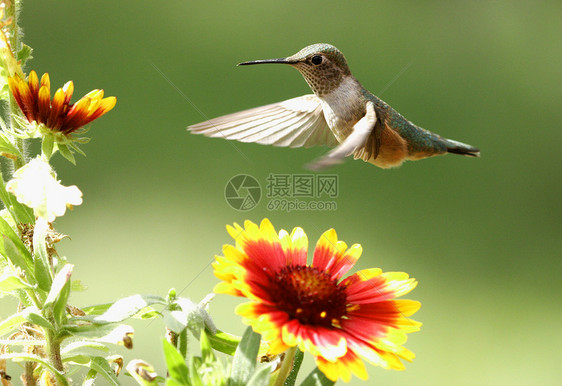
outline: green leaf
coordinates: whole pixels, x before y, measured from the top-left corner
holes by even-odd
[[[4,133],[0,133],[0,153],[6,153],[2,155],[6,156],[4,155],[6,154],[12,156],[7,158],[9,158],[16,157],[14,158],[18,158],[22,161],[23,157],[21,153],[18,148],[14,145]]]
[[[34,290],[15,290],[16,295],[23,307],[26,307],[35,306],[38,300],[36,296],[34,295],[40,295],[43,293],[37,288]]]
[[[190,361],[189,362],[189,371],[190,381],[191,385],[198,386],[204,386],[204,384],[198,371],[198,368],[201,368],[202,364],[201,358],[199,357],[192,357]]]
[[[0,322],[0,336],[6,335],[10,333],[15,329],[19,327],[21,324],[26,322],[26,318],[22,314],[22,312],[19,312],[8,317]]]
[[[186,329],[188,322],[188,318],[186,313],[182,311],[172,311],[165,309],[162,312],[163,320],[166,327],[172,331],[177,334],[181,333],[182,331]]]
[[[184,359],[174,346],[165,339],[163,339],[163,349],[167,367],[170,377],[182,385],[189,385],[189,373],[188,368]]]
[[[243,386],[247,384],[255,370],[258,353],[261,339],[261,335],[254,332],[252,328],[248,327],[245,332],[235,353],[232,364],[232,368],[228,384],[231,386]]]
[[[187,357],[187,352],[188,340],[187,329],[185,329],[179,334],[178,339],[178,349],[181,355],[185,358]]]
[[[82,138],[75,138],[75,140],[76,141],[74,142],[70,142],[68,145],[71,151],[73,150],[82,155],[82,156],[86,156],[86,154],[74,143],[76,142],[87,143],[90,141],[90,138],[80,137]]]
[[[3,80],[0,80],[0,100],[3,100],[8,101],[10,97],[9,87],[7,81],[6,83],[5,79],[1,79]],[[5,76],[5,72],[3,71],[1,71],[0,73],[4,72],[3,73],[4,77]]]
[[[19,276],[17,272],[15,272],[8,267],[4,268],[4,273],[0,277],[0,294],[8,294],[15,290],[20,289],[33,289],[33,287]]]
[[[315,368],[304,380],[301,384],[301,386],[331,386],[335,384],[336,383],[332,381],[327,378],[326,377],[318,368]]]
[[[224,353],[228,355],[233,356],[240,341],[241,337],[218,330],[215,335],[209,335],[209,339],[214,350]],[[258,356],[262,356],[267,354],[269,348],[268,343],[262,342],[259,349]]]
[[[201,329],[206,329],[213,334],[217,333],[217,329],[205,308],[208,303],[213,297],[212,295],[207,297],[199,304],[195,303],[189,299],[182,297],[174,299],[174,306],[179,306],[183,312],[187,317],[187,328],[191,331],[194,336],[199,336]],[[178,308],[169,307],[175,310]]]
[[[33,306],[27,308],[22,311],[22,314],[26,320],[33,324],[35,324],[50,330],[55,331],[55,328],[50,321],[49,321],[42,315],[40,310]]]
[[[270,379],[272,370],[270,365],[261,365],[254,373],[248,382],[246,386],[268,386]]]
[[[147,307],[136,315],[135,318],[139,318],[144,320],[148,319],[152,319],[161,318],[162,314],[156,310],[151,307]]]
[[[285,381],[284,386],[291,386],[295,385],[298,374],[299,371],[303,361],[304,356],[304,352],[300,351],[302,350],[297,349],[293,360],[293,365],[291,370]]]
[[[169,379],[166,379],[166,386],[185,386],[190,384],[185,384],[180,382],[175,379],[171,378],[167,378]],[[198,385],[204,386],[203,385],[202,383],[201,383],[196,385]]]
[[[85,366],[90,364],[91,358],[89,354],[83,353],[76,353],[70,356],[66,356],[63,361],[72,364],[76,364],[81,366]]]
[[[92,305],[81,308],[82,311],[88,315],[88,320],[95,320],[91,317],[101,315],[105,313],[114,303],[103,303],[105,304]],[[140,310],[137,314],[133,315],[135,318],[144,319],[149,319],[158,317],[162,317],[160,313],[149,306],[144,308]],[[74,288],[71,289],[74,291]]]
[[[69,283],[73,268],[73,264],[66,264],[56,275],[52,283],[51,288],[45,301],[44,307],[52,306],[60,297],[64,295],[63,292],[65,287],[70,288]]]
[[[66,362],[89,368],[97,373],[102,375],[110,384],[119,386],[120,384],[115,373],[105,358],[97,356],[92,356],[85,354],[81,354],[79,355],[75,355],[67,358]]]
[[[94,357],[90,363],[90,367],[95,370],[105,378],[110,383],[114,385],[120,385],[120,384],[115,373],[105,358],[101,357]]]
[[[100,304],[83,307],[80,309],[88,315],[95,316],[100,315],[104,313],[110,308],[113,303],[102,303],[104,304]]]
[[[29,207],[19,202],[15,196],[11,194],[9,194],[8,200],[3,202],[6,202],[8,206],[8,210],[17,223],[24,224],[28,224],[33,225],[35,222],[35,216],[33,210]]]
[[[60,385],[65,386],[69,385],[67,380],[64,374],[55,369],[51,364],[42,358],[38,356],[33,354],[19,353],[13,353],[9,354],[4,354],[0,355],[0,360],[26,361],[35,362],[39,363],[48,369],[53,374]]]
[[[69,354],[75,355],[76,350],[90,349],[101,350],[99,351],[109,352],[109,348],[105,344],[96,342],[86,341],[82,341],[78,340],[70,343],[61,349],[61,354],[64,362],[65,355]]]
[[[67,145],[59,143],[57,143],[57,147],[61,155],[70,162],[74,165],[76,165],[76,161],[74,156],[70,149],[69,149]]]
[[[212,348],[218,351],[232,356],[235,352],[238,345],[241,339],[240,337],[227,333],[220,331],[216,331],[218,332],[214,335],[209,336]]]
[[[63,324],[66,319],[66,305],[70,291],[70,279],[74,265],[66,264],[56,275],[52,283],[50,291],[44,304],[44,309],[51,309],[56,322],[59,326]]]
[[[46,292],[50,291],[50,286],[52,282],[52,277],[48,265],[45,265],[43,260],[39,258],[36,258],[34,268],[35,273],[37,282],[40,289]]]
[[[9,260],[13,265],[19,268],[29,282],[34,283],[35,279],[33,272],[34,272],[33,263],[31,260],[27,260],[26,255],[23,255],[11,239],[7,238],[4,234],[3,237],[3,242],[6,255]],[[28,267],[28,271],[27,269],[22,267]]]
[[[46,246],[46,240],[48,228],[49,227],[48,222],[42,219],[38,219],[34,228],[33,241],[35,260],[35,275],[39,288],[47,292],[49,292],[51,288],[53,278],[51,272],[49,264],[49,258]]]
[[[50,159],[53,154],[54,150],[54,136],[49,134],[44,134],[42,140],[41,147],[41,151],[44,156],[45,156],[47,160],[51,160]]]
[[[95,340],[117,344],[122,341],[123,337],[128,334],[132,334],[134,331],[131,326],[120,324],[92,324],[70,325],[63,325],[63,330],[67,333],[77,337]]]
[[[82,386],[95,386],[95,381],[97,377],[97,373],[95,370],[91,369],[86,375],[82,384]]]
[[[205,364],[211,364],[215,362],[216,362],[216,358],[212,349],[210,342],[208,338],[208,334],[203,330],[201,330],[200,337],[200,342],[201,356]]]
[[[21,49],[17,52],[16,57],[18,61],[21,61],[21,66],[23,67],[27,60],[31,59],[33,50],[31,47],[25,44],[21,44]]]
[[[135,295],[120,299],[119,299],[108,308],[103,314],[98,316],[93,319],[96,323],[111,323],[123,321],[135,315],[140,311],[153,304],[165,304],[165,300],[161,296],[153,295]]]
[[[2,234],[2,238],[4,251],[3,255],[5,255],[10,262],[11,262],[13,266],[19,267],[23,271],[25,271],[25,267],[27,267],[29,262],[22,256],[16,246],[11,239],[10,239],[4,234]]]
[[[18,266],[26,272],[33,273],[33,260],[29,251],[25,246],[20,238],[7,222],[0,216],[0,232],[3,236],[0,240],[0,253],[10,259],[14,265]]]

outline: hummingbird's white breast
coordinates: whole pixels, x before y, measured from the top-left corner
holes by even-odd
[[[320,97],[324,116],[328,125],[335,136],[340,143],[351,134],[354,125],[365,113],[365,103],[363,95],[361,93],[361,85],[351,76],[346,76],[342,81],[333,91]]]

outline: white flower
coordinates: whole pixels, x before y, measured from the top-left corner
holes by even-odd
[[[56,175],[49,164],[39,157],[37,157],[13,173],[13,177],[6,186],[6,190],[15,195],[18,201],[33,209],[36,217],[40,217],[50,222],[54,221],[55,217],[64,215],[67,207],[71,209],[73,205],[80,205],[82,202],[82,192],[75,186],[64,187],[56,178]]]

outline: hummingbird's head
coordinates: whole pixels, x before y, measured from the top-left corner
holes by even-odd
[[[351,74],[344,56],[337,48],[331,45],[323,43],[308,46],[291,56],[284,58],[252,61],[240,63],[239,65],[245,65],[267,63],[281,63],[288,64],[298,69],[305,79],[314,93],[321,96],[329,93],[338,86],[346,76],[350,76]]]

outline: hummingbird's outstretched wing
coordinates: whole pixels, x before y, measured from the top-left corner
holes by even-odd
[[[291,147],[307,147],[318,145],[336,146],[338,142],[330,130],[324,117],[320,99],[314,95],[310,94],[280,102],[227,115],[189,126],[188,130],[194,133],[213,137],[278,146]]]
[[[373,102],[368,102],[366,108],[366,114],[354,125],[352,133],[338,146],[327,154],[319,159],[307,165],[306,167],[312,170],[318,171],[343,162],[344,158],[352,153],[364,148],[369,137],[375,128],[377,121],[377,116]],[[378,147],[376,151],[378,152]]]

